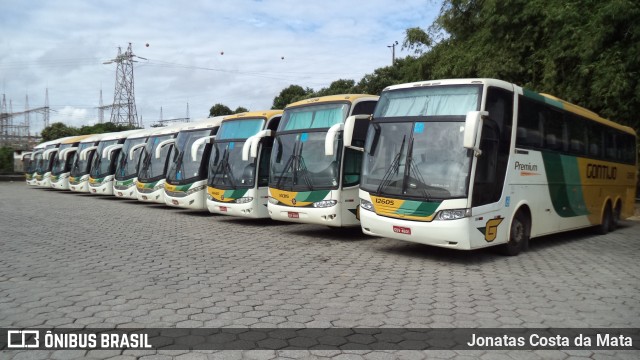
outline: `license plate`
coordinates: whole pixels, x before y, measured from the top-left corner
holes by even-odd
[[[179,203],[177,200],[172,200],[172,204],[177,206]]]
[[[406,227],[394,226],[393,227],[393,231],[396,233],[407,235],[411,235],[411,229]]]
[[[228,210],[226,206],[221,206],[219,207],[221,212],[227,212],[227,210]]]
[[[92,189],[92,192],[95,193],[98,191],[96,189]]]
[[[291,218],[297,218],[295,219],[299,218],[299,213],[297,212],[288,212],[288,217]]]
[[[145,197],[143,194],[142,198],[143,200],[147,200],[148,199],[146,195]]]
[[[122,192],[118,192],[117,194],[120,198],[121,197],[123,196]]]

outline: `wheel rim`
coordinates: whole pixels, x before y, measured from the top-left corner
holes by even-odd
[[[524,237],[525,227],[524,229],[524,224],[518,220],[514,220],[514,222],[512,226],[512,239],[513,245],[519,245],[522,241]]]

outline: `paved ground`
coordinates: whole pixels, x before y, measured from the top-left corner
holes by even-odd
[[[529,252],[510,258],[495,255],[492,251],[457,252],[386,239],[367,237],[356,231],[338,231],[316,226],[236,219],[117,199],[31,188],[21,183],[0,183],[0,327],[289,327],[293,328],[314,327],[603,327],[640,328],[640,223],[627,220],[617,232],[601,237],[585,231],[533,240]],[[483,352],[458,351],[419,352],[315,351],[231,351],[206,353],[118,351],[36,351],[26,352],[4,351],[0,358],[138,357],[223,358],[391,358],[528,358],[637,358],[638,352],[589,351]]]

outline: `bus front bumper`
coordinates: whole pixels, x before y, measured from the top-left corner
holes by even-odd
[[[299,223],[304,223],[322,225],[334,227],[341,227],[342,225],[340,219],[341,208],[339,203],[333,206],[324,208],[302,207],[296,207],[277,205],[269,203],[268,206],[268,211],[271,218],[275,220]]]
[[[386,237],[406,241],[434,246],[466,250],[471,250],[469,234],[471,223],[469,218],[442,221],[436,220],[430,222],[412,221],[380,216],[371,211],[360,209],[360,220],[363,233],[374,236]]]

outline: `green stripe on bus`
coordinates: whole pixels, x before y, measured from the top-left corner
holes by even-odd
[[[249,189],[236,189],[234,190],[225,190],[224,195],[223,195],[225,199],[232,199],[234,200],[240,198],[244,196],[248,190]]]
[[[542,152],[550,197],[554,208],[557,214],[562,217],[574,217],[588,214],[582,191],[577,160],[575,157],[564,156],[556,153]]]
[[[523,95],[529,98],[548,104],[557,107],[557,108],[564,109],[564,105],[560,102],[546,97],[536,92],[527,89],[523,89]]]
[[[417,201],[405,200],[401,206],[397,209],[395,213],[401,215],[424,216],[424,217],[431,216],[440,205],[440,202],[429,202]]]
[[[315,202],[323,200],[328,194],[329,194],[330,190],[317,190],[319,191],[314,191],[300,192],[295,196],[295,200],[301,202]]]

